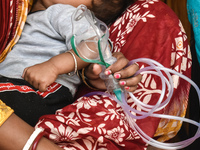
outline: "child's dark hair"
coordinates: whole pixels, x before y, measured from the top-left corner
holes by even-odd
[[[127,7],[131,4],[137,0],[92,0],[92,7],[91,9],[94,13],[96,17],[103,21],[108,25],[114,22]]]

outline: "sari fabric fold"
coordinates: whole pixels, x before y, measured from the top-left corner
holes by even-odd
[[[0,62],[2,62],[5,58],[7,55],[7,53],[11,51],[12,47],[16,44],[19,39],[25,23],[27,14],[30,9],[33,2],[33,0],[0,0],[1,5],[0,6],[1,7],[0,20],[1,27],[0,32]]]
[[[1,11],[0,16],[0,22],[1,26],[0,31],[0,53],[2,53],[6,46],[10,41],[13,37],[16,29],[16,17],[15,17],[17,13],[18,4],[18,0],[13,0],[9,1],[0,1],[1,5],[0,6],[1,7],[0,10]]]

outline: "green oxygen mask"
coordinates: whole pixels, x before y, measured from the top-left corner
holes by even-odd
[[[96,63],[102,65],[103,70],[100,76],[105,82],[108,92],[114,92],[116,96],[120,101],[121,99],[121,95],[122,91],[123,91],[119,85],[117,80],[111,75],[108,76],[103,73],[105,69],[115,62],[116,58],[112,57],[111,51],[112,47],[112,44],[109,39],[109,33],[108,28],[106,24],[95,17],[93,13],[89,10],[87,8],[85,5],[80,5],[73,14],[72,17],[72,21],[73,35],[71,39],[71,42],[72,48],[78,57],[79,57],[84,61],[90,63]],[[80,25],[80,24],[84,24],[84,27]]]

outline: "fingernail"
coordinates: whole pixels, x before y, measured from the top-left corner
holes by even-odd
[[[121,77],[121,75],[117,73],[115,75],[114,73],[114,77],[117,79],[120,79]]]
[[[105,73],[106,75],[110,75],[112,73],[111,70],[106,70]]]
[[[126,85],[126,82],[125,81],[120,81],[120,85],[124,85],[122,86]]]
[[[126,85],[125,89],[128,90],[131,88],[127,86]]]

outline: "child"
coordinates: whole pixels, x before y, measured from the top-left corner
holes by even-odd
[[[14,109],[15,113],[24,120],[31,125],[34,126],[40,116],[53,113],[58,109],[70,104],[73,102],[73,97],[76,91],[77,86],[80,84],[80,79],[76,74],[72,76],[68,76],[67,73],[74,71],[76,71],[75,67],[77,62],[77,69],[80,69],[87,66],[88,64],[79,59],[71,50],[70,39],[72,35],[72,31],[71,16],[77,6],[83,4],[92,10],[101,19],[109,24],[119,14],[133,1],[131,0],[115,0],[111,1],[87,0],[76,1],[70,0],[36,0],[33,6],[31,12],[28,16],[23,32],[19,41],[13,48],[4,61],[0,65],[0,74],[2,77],[0,78],[1,86],[0,98],[9,106]],[[84,29],[84,23],[80,24]]]

